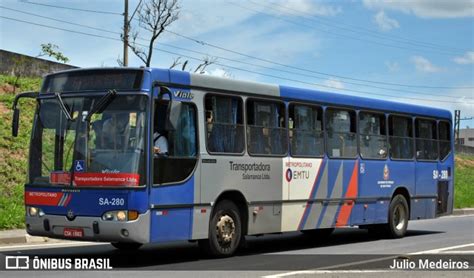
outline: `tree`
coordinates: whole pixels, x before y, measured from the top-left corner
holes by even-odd
[[[137,57],[144,63],[146,67],[150,67],[155,43],[159,36],[174,22],[178,20],[181,7],[180,6],[177,0],[140,0],[137,6],[131,16],[128,20],[124,29],[124,34],[122,34],[122,40],[124,40]],[[181,65],[181,70],[186,71],[190,71],[196,73],[204,74],[207,67],[214,63],[218,59],[207,56],[203,58],[203,62],[198,65],[193,69],[189,67],[189,60],[182,62],[180,57],[175,58],[170,68],[171,69]],[[147,31],[151,34],[147,44],[138,43],[137,40],[144,40],[139,36],[140,32],[136,30],[134,32],[130,26],[130,24],[136,14],[137,16],[139,27]],[[124,61],[119,58],[118,57],[117,62],[119,66],[124,66]],[[129,41],[127,32],[132,32],[132,39]]]
[[[170,68],[171,69],[175,68],[181,65],[181,70],[184,71],[188,71],[201,74],[205,74],[205,69],[210,65],[214,63],[215,63],[216,59],[208,56],[207,56],[203,58],[203,62],[198,65],[193,71],[193,69],[189,67],[189,60],[185,60],[184,62],[181,62],[181,57],[179,57],[175,58]]]
[[[41,44],[41,51],[36,57],[38,58],[44,56],[52,57],[53,58],[58,61],[63,63],[67,63],[70,59],[67,57],[62,53],[58,50],[60,48],[56,45],[51,43],[46,43],[48,44]]]
[[[128,44],[130,48],[139,59],[142,60],[146,67],[150,67],[155,42],[168,26],[178,19],[180,10],[180,6],[178,4],[178,0],[143,0],[145,1],[140,1],[136,10],[138,18],[139,26],[145,30],[149,31],[151,33],[146,50],[141,46],[144,44],[136,43],[139,35],[139,31],[132,32],[132,40],[128,40]],[[135,14],[135,13],[130,17],[130,22]]]

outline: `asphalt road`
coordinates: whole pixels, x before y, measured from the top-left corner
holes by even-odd
[[[382,239],[369,236],[366,231],[355,228],[337,229],[329,238],[322,240],[308,237],[299,233],[294,233],[256,237],[249,237],[247,247],[239,251],[233,258],[217,259],[209,258],[203,255],[195,243],[177,243],[162,245],[147,245],[134,252],[120,252],[107,244],[67,245],[58,243],[27,246],[0,246],[0,261],[3,265],[6,256],[26,256],[44,258],[109,258],[112,266],[115,270],[144,270],[136,273],[147,276],[145,270],[155,270],[149,274],[153,276],[156,270],[167,271],[161,273],[176,276],[200,276],[204,277],[225,275],[268,276],[278,277],[325,274],[350,275],[355,272],[374,277],[389,276],[396,274],[388,268],[395,259],[401,260],[405,259],[414,260],[420,258],[434,260],[468,261],[471,274],[474,269],[474,216],[455,216],[410,222],[407,236],[401,239]],[[25,272],[9,272],[15,276],[27,276]],[[35,272],[35,276],[46,276],[47,272]],[[132,273],[114,271],[114,276]],[[83,276],[84,272],[74,272],[72,276]],[[464,276],[467,272],[453,272],[452,274]],[[423,276],[431,276],[429,271],[419,273]],[[384,275],[377,274],[382,271]]]

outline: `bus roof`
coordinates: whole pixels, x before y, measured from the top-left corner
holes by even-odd
[[[286,99],[308,101],[330,106],[341,106],[355,108],[363,110],[374,110],[405,114],[448,119],[452,121],[452,113],[448,110],[424,106],[357,96],[339,93],[330,92],[279,85],[237,80],[187,72],[183,71],[157,68],[116,68],[100,68],[76,69],[58,72],[54,74],[69,72],[88,71],[98,70],[103,71],[112,70],[110,71],[130,70],[145,71],[150,73],[150,76],[144,75],[144,79],[150,78],[151,80],[143,80],[142,85],[142,89],[147,91],[151,88],[145,85],[152,81],[156,81],[189,87],[203,88],[214,90],[237,92],[252,95],[256,95],[276,97],[280,97]]]
[[[283,86],[230,79],[206,75],[190,73],[181,71],[164,69],[149,69],[152,74],[152,79],[167,83],[178,84],[185,86],[214,89],[218,90],[239,92],[247,94],[263,95],[288,99],[306,101],[311,101],[330,106],[337,106],[354,107],[363,110],[374,110],[422,116],[448,119],[451,121],[452,115],[449,110],[404,103],[350,95],[339,93],[328,92],[311,89],[306,89],[287,86]]]

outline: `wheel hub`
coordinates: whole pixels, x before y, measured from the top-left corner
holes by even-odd
[[[404,207],[400,204],[399,204],[395,207],[394,212],[393,221],[393,225],[397,230],[401,230],[404,228],[405,224],[406,213]]]
[[[218,241],[222,244],[227,244],[231,242],[234,237],[235,233],[235,224],[233,218],[228,215],[222,215],[217,222],[216,226]]]

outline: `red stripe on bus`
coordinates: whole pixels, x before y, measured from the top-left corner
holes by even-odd
[[[351,198],[356,198],[358,193],[358,161],[356,161],[348,187],[345,197],[346,199]],[[350,217],[352,209],[354,205],[354,201],[350,201],[350,203],[345,203],[341,206],[339,214],[336,222],[336,226],[340,227],[341,226],[346,226]]]
[[[38,205],[53,206],[57,206],[63,195],[63,193],[59,192],[55,192],[35,191],[26,191],[24,196],[26,205]]]
[[[66,206],[64,207],[68,206],[68,205],[72,198],[72,193],[70,193],[67,197],[67,198],[63,206]]]

